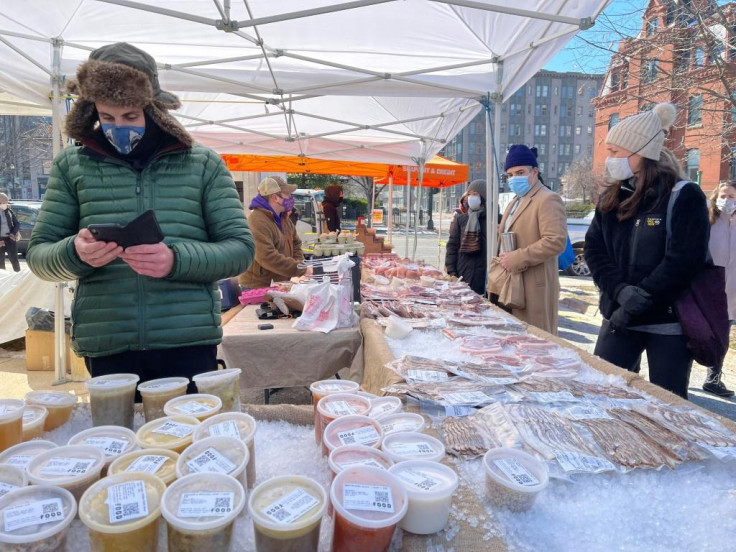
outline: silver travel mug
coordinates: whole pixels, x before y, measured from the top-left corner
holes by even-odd
[[[516,240],[515,233],[511,232],[505,232],[500,234],[500,253],[507,253],[516,250]]]

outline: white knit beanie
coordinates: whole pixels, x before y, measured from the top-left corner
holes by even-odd
[[[651,110],[627,117],[609,130],[606,138],[606,142],[626,149],[652,160],[659,161],[666,132],[675,120],[676,111],[675,106],[669,103],[661,103],[654,106]]]

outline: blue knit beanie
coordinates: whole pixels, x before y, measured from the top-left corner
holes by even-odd
[[[505,159],[504,170],[507,170],[512,167],[525,166],[538,167],[537,159],[531,149],[525,145],[521,144],[519,145],[511,145]]]

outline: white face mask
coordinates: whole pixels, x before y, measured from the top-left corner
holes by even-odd
[[[627,157],[617,158],[607,157],[605,161],[605,166],[608,173],[614,180],[620,181],[624,181],[634,176],[634,174],[631,168]]]
[[[5,210],[10,206],[6,203],[2,204],[0,204],[0,210]]]
[[[476,195],[469,195],[467,198],[468,205],[469,209],[474,209],[472,210],[478,209],[481,205],[481,197]]]
[[[716,201],[716,207],[720,210],[718,211],[724,212],[730,215],[736,212],[736,199],[732,198],[721,198],[719,197]]]

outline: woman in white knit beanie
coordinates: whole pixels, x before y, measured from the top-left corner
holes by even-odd
[[[651,382],[686,398],[692,359],[673,308],[674,301],[689,285],[705,263],[708,246],[709,224],[705,195],[695,183],[686,184],[680,191],[672,211],[671,234],[668,247],[666,223],[668,201],[673,188],[681,178],[681,169],[672,162],[673,157],[663,145],[666,133],[675,120],[676,110],[672,104],[662,103],[647,111],[628,117],[609,130],[606,140],[605,180],[608,184],[600,199],[585,241],[585,257],[600,294],[600,307],[604,320],[596,343],[595,354],[627,370],[638,371],[641,354],[646,350]]]

